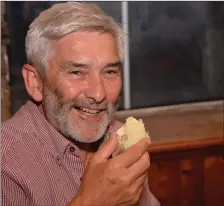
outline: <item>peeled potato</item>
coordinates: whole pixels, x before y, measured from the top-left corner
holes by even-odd
[[[149,137],[147,132],[146,132],[144,124],[142,120],[138,120],[132,117],[128,117],[126,120],[126,122],[116,133],[118,136],[118,144],[119,150],[124,151],[130,147],[135,144],[139,141],[144,138]]]

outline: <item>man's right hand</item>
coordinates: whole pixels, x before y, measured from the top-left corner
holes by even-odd
[[[148,151],[147,151],[150,143],[146,138],[140,141],[136,144],[131,147],[124,152],[111,159],[108,159],[113,153],[117,148],[117,138],[115,134],[112,134],[110,140],[90,158],[83,177],[81,186],[79,191],[78,198],[82,205],[95,206],[122,206],[135,205],[139,199],[141,194],[142,189],[150,163]],[[70,204],[76,206],[76,197]]]

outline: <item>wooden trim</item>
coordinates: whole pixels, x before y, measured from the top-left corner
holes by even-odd
[[[208,147],[212,146],[216,146],[221,145],[219,146],[224,146],[224,137],[222,138],[213,138],[197,140],[189,141],[181,141],[169,144],[152,144],[149,149],[149,152],[152,153],[164,152],[177,151],[191,149],[196,149]]]
[[[224,158],[224,145],[213,145],[213,146],[194,148],[192,148],[180,150],[167,151],[157,152],[150,152],[150,155],[151,163],[154,164],[156,163],[161,164],[167,161],[175,161],[184,160],[205,158],[213,156],[219,156]]]
[[[118,118],[123,117],[129,116],[130,114],[134,116],[139,116],[143,117],[151,115],[162,115],[179,113],[184,112],[191,112],[208,111],[212,111],[217,110],[223,113],[224,113],[224,100],[220,100],[218,101],[210,101],[195,103],[190,103],[182,104],[167,106],[162,106],[149,108],[145,108],[129,110],[120,111],[116,112],[115,116]]]

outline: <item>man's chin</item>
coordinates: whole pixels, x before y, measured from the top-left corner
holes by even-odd
[[[105,133],[106,133],[108,128],[108,124],[104,124],[100,126],[98,125],[86,125],[85,128],[82,124],[82,127],[78,129],[79,128],[74,128],[68,132],[70,137],[71,138],[76,141],[83,143],[91,143],[96,142],[102,138],[104,137]],[[72,131],[73,129],[74,133]]]
[[[102,138],[103,138],[103,137],[105,133],[101,134],[91,135],[84,134],[79,136],[73,136],[72,138],[77,141],[83,143],[92,143],[96,142]]]
[[[108,128],[108,126],[110,123],[108,115],[104,115],[101,119],[101,120],[97,122],[95,121],[91,121],[89,122],[85,120],[80,121],[72,121],[79,123],[75,125],[69,125],[72,126],[69,130],[73,132],[70,133],[70,137],[75,140],[79,142],[86,143],[92,143],[97,141],[101,139],[105,134]],[[71,134],[72,133],[74,134]]]

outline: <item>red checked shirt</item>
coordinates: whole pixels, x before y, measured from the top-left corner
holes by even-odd
[[[40,112],[35,104],[29,101],[10,119],[2,123],[2,161],[1,165],[2,185],[2,206],[65,206],[75,197],[79,189],[81,182],[81,178],[84,172],[84,166],[80,156],[79,148],[64,137],[51,126]],[[155,206],[159,205],[157,201],[150,191],[146,188],[141,198],[141,206]],[[109,135],[111,131],[115,131],[120,127],[120,123],[113,121],[105,138],[104,142],[108,140]]]

